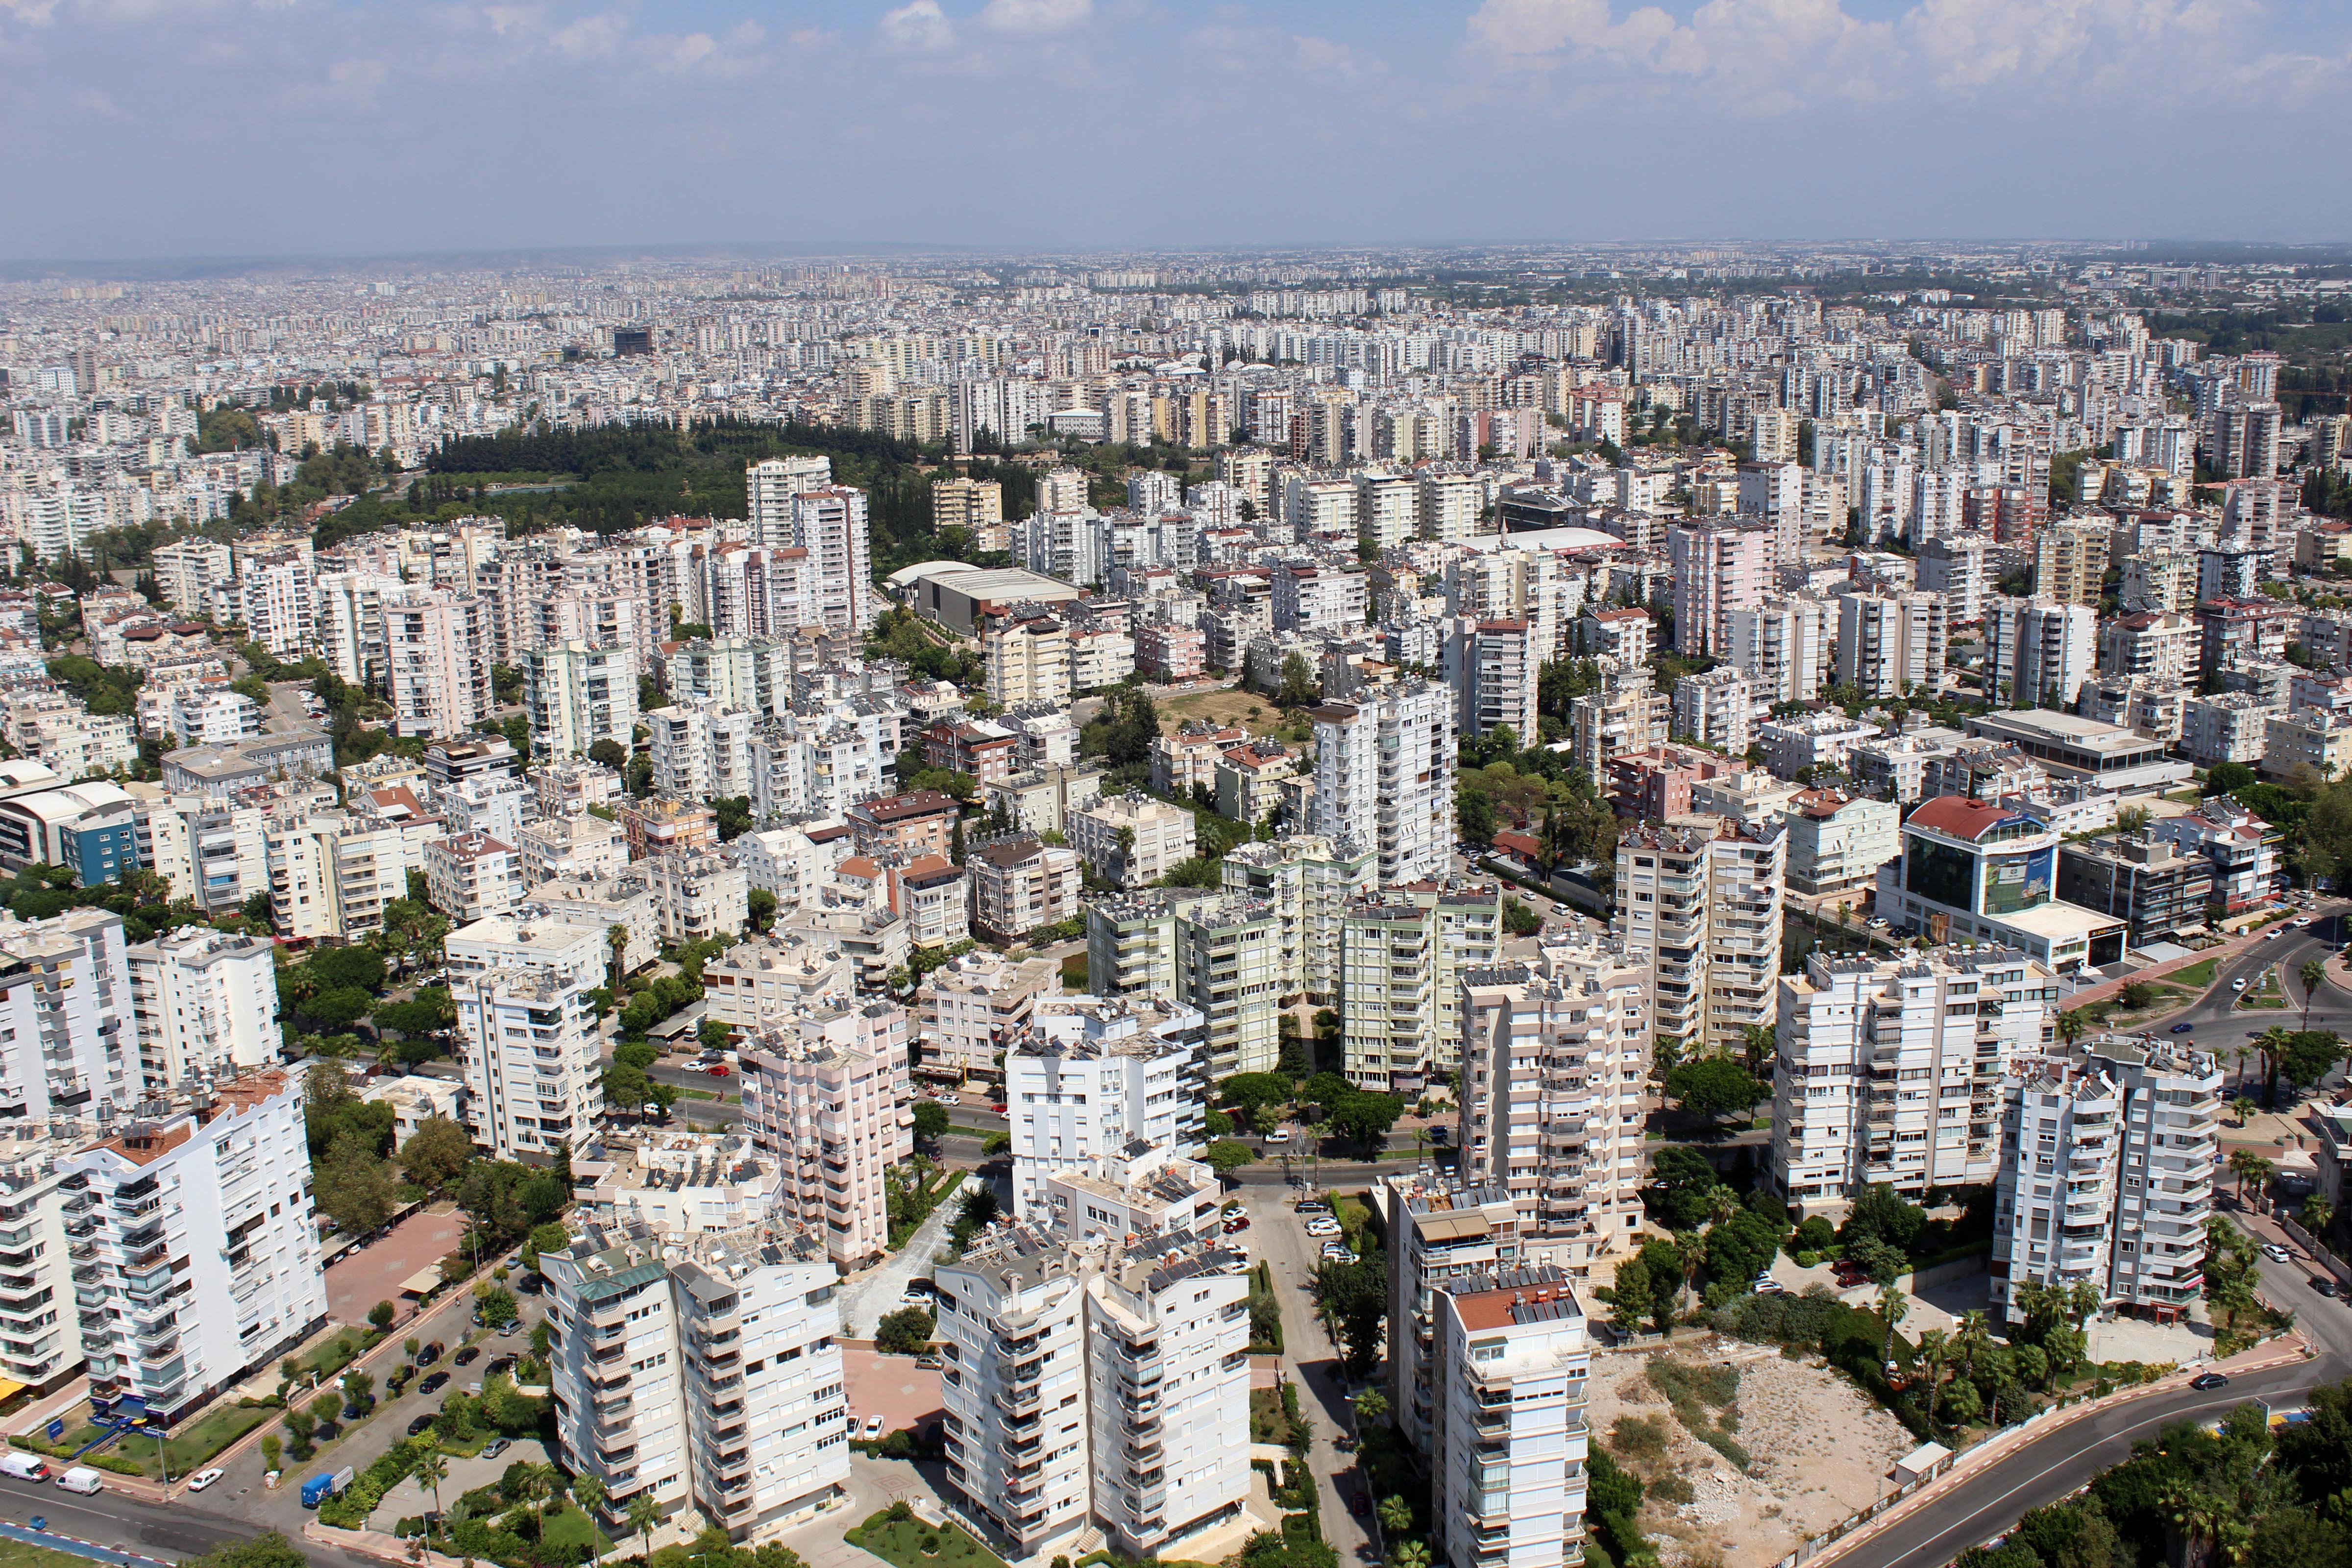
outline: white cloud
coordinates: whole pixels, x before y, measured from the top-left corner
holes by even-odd
[[[58,0],[0,0],[0,12],[4,12],[12,19],[33,26],[46,26],[51,22]]]
[[[570,58],[580,59],[608,57],[617,52],[625,34],[625,22],[617,13],[606,12],[582,18],[558,30],[551,36],[550,43],[560,53]]]
[[[72,94],[72,101],[78,106],[106,118],[123,119],[128,118],[107,93],[95,89],[86,89]]]
[[[1353,81],[1384,69],[1381,63],[1358,55],[1349,46],[1311,36],[1296,36],[1290,40],[1292,56],[1297,68],[1308,75]]]
[[[730,31],[722,41],[705,32],[676,37],[657,36],[640,39],[635,47],[658,70],[671,74],[693,72],[719,77],[739,77],[765,68],[766,58],[755,52],[767,37],[763,26],[747,20]]]
[[[536,35],[543,29],[546,16],[546,7],[539,5],[498,5],[483,7],[481,16],[493,32],[502,37],[528,37]]]
[[[981,26],[1003,33],[1035,35],[1065,31],[1083,24],[1092,14],[1092,0],[990,0],[976,18]]]
[[[943,51],[954,46],[955,31],[952,24],[943,14],[936,0],[911,0],[911,3],[886,13],[877,26],[884,47],[902,52],[925,53]]]

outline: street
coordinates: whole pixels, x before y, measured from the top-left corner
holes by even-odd
[[[171,1558],[201,1555],[228,1542],[247,1541],[265,1528],[210,1512],[202,1497],[164,1505],[147,1502],[110,1490],[81,1498],[50,1485],[0,1477],[0,1515],[19,1525],[39,1514],[55,1531],[120,1550]],[[313,1562],[335,1564],[370,1560],[341,1552],[322,1552],[310,1549]],[[301,1545],[298,1533],[289,1536]]]

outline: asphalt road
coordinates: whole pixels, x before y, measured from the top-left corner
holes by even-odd
[[[45,1517],[50,1530],[98,1544],[168,1559],[202,1555],[227,1542],[248,1541],[259,1531],[254,1524],[223,1517],[186,1501],[164,1505],[143,1501],[121,1492],[107,1491],[85,1497],[60,1490],[53,1485],[0,1477],[0,1516],[23,1525],[37,1514]],[[324,1564],[370,1561],[337,1552],[322,1552],[311,1548],[312,1560]]]
[[[2003,1532],[2025,1511],[2067,1498],[2100,1472],[2129,1458],[2132,1446],[2178,1421],[2211,1419],[2251,1399],[2290,1409],[2305,1402],[2312,1388],[2352,1376],[2352,1305],[2323,1298],[2310,1287],[2311,1266],[2300,1262],[2280,1265],[2265,1259],[2260,1265],[2265,1294],[2277,1308],[2295,1310],[2297,1326],[2318,1353],[2315,1360],[2233,1379],[2226,1388],[2203,1392],[2184,1388],[2135,1401],[2053,1430],[2023,1445],[1885,1531],[1838,1555],[1835,1568],[1942,1568],[1960,1552]],[[2241,1213],[2232,1217],[2269,1238],[2277,1232]]]
[[[2273,1027],[2302,1028],[2305,1013],[2299,1005],[2282,1009],[2240,1009],[2230,982],[2243,977],[2252,990],[2265,969],[2277,966],[2289,998],[2299,1003],[2304,992],[2296,972],[2306,960],[2326,957],[2345,942],[2346,904],[2333,903],[2319,906],[2310,927],[2284,929],[2278,936],[2262,938],[2216,968],[2216,988],[2204,999],[2162,1026],[2186,1022],[2192,1026],[2182,1032],[2200,1048],[2216,1053],[2228,1071],[2237,1072],[2236,1051]],[[2352,996],[2334,985],[2323,985],[2312,1001],[2309,1027],[2352,1034]],[[2250,1058],[2245,1071],[2259,1083],[2260,1064]]]

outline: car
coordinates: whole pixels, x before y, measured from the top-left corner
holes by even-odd
[[[1368,1492],[1357,1491],[1350,1494],[1349,1500],[1349,1505],[1351,1511],[1360,1515],[1370,1512],[1370,1500]]]
[[[478,1457],[482,1459],[493,1459],[506,1452],[511,1446],[510,1439],[500,1437],[493,1440],[483,1447]]]
[[[1355,1255],[1351,1248],[1341,1243],[1333,1242],[1326,1245],[1322,1249],[1321,1256],[1327,1261],[1354,1261]]]
[[[1226,1234],[1236,1234],[1248,1228],[1249,1222],[1246,1216],[1234,1216],[1224,1221],[1221,1229]]]
[[[215,1468],[200,1470],[188,1478],[185,1484],[189,1491],[201,1491],[206,1489],[222,1479],[225,1473],[223,1469]]]
[[[2194,1026],[2191,1023],[2183,1022],[2172,1026],[2169,1032],[2176,1034],[2182,1034],[2189,1032]]]
[[[869,1440],[879,1437],[883,1434],[885,1424],[883,1415],[877,1414],[868,1416],[864,1424],[863,1436]]]
[[[2323,1297],[2333,1299],[2340,1295],[2340,1287],[2337,1281],[2330,1276],[2312,1279],[2311,1284],[2314,1290]]]
[[[1330,1204],[1321,1199],[1306,1198],[1297,1202],[1294,1206],[1294,1212],[1299,1215],[1328,1215],[1331,1211]]]
[[[730,1075],[730,1069],[725,1064],[719,1064],[707,1068],[708,1075],[717,1079],[727,1079]]]
[[[1449,1142],[1451,1135],[1451,1130],[1443,1124],[1431,1126],[1427,1131],[1432,1143],[1442,1144]]]
[[[453,1365],[461,1367],[469,1365],[481,1355],[480,1347],[468,1345],[459,1350],[452,1359]]]
[[[433,1426],[437,1418],[436,1413],[427,1412],[415,1416],[407,1425],[406,1435],[411,1437],[416,1436]]]
[[[425,1377],[418,1386],[418,1392],[424,1395],[431,1395],[448,1384],[450,1380],[450,1374],[445,1371],[433,1373]]]
[[[2244,977],[2234,978],[2231,983],[2231,989],[2235,992],[2242,992],[2247,989],[2248,982]]]
[[[915,1364],[918,1369],[928,1370],[941,1370],[945,1367],[944,1358],[934,1354],[929,1354],[917,1357]]]
[[[2280,929],[2274,928],[2265,933],[2265,940],[2277,940],[2282,933]]]
[[[415,1358],[415,1364],[420,1367],[431,1364],[441,1357],[446,1348],[443,1342],[436,1341],[424,1345]]]
[[[2260,1249],[2264,1257],[2274,1262],[2284,1263],[2290,1260],[2291,1255],[2286,1248],[2277,1243],[2263,1243]]]
[[[2218,1372],[2207,1372],[2192,1379],[2189,1386],[2199,1391],[2209,1391],[2227,1386],[2230,1379]]]
[[[516,1355],[501,1353],[486,1363],[483,1370],[485,1377],[511,1372],[519,1363]]]
[[[1306,1227],[1307,1234],[1312,1237],[1338,1237],[1342,1233],[1342,1228],[1336,1221],[1319,1217],[1309,1222]]]
[[[1000,1102],[992,1106],[992,1113],[1001,1116],[1009,1114],[1009,1103]]]
[[[528,1272],[517,1278],[514,1283],[514,1289],[520,1292],[528,1294],[538,1294],[544,1289],[544,1278],[536,1272]]]
[[[1286,1143],[1292,1141],[1293,1133],[1288,1127],[1279,1127],[1264,1135],[1263,1142],[1266,1143]]]
[[[509,1337],[520,1331],[523,1326],[519,1320],[510,1321],[500,1327],[497,1331],[500,1337]]]

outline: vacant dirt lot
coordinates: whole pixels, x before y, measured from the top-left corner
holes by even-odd
[[[1252,692],[1233,689],[1194,692],[1160,700],[1155,705],[1163,731],[1171,733],[1186,720],[1205,720],[1218,724],[1241,726],[1254,735],[1270,733],[1279,718],[1279,711],[1269,700]]]
[[[1669,1568],[1763,1568],[1879,1495],[1894,1461],[1917,1445],[1901,1425],[1828,1369],[1784,1359],[1771,1348],[1716,1340],[1654,1358],[1693,1370],[1691,1377],[1667,1377],[1669,1384],[1702,1385],[1704,1397],[1684,1394],[1683,1409],[1715,1432],[1715,1444],[1702,1442],[1650,1375],[1650,1354],[1612,1353],[1594,1357],[1590,1415],[1596,1440],[1605,1440],[1621,1465],[1642,1477],[1650,1489],[1641,1521]],[[1733,1460],[1743,1450],[1750,1462],[1743,1472]],[[1727,1405],[1717,1403],[1734,1383],[1737,1391]]]

